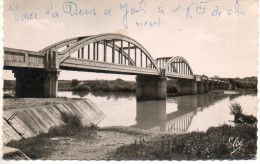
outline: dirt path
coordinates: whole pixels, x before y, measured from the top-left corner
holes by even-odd
[[[19,149],[26,154],[29,158],[33,159],[56,160],[103,160],[107,159],[108,155],[116,151],[117,148],[123,145],[127,145],[135,142],[135,140],[146,139],[150,139],[157,136],[162,134],[132,128],[120,127],[109,127],[111,128],[95,129],[90,129],[86,128],[78,130],[69,131],[65,132],[66,129],[63,129],[59,132],[55,131],[50,133],[37,136],[33,138],[23,139],[23,140],[10,143],[6,146],[14,147]]]
[[[56,140],[57,144],[53,147],[50,145],[48,145],[51,151],[51,154],[47,157],[44,159],[48,159],[55,160],[53,159],[67,160],[71,160],[73,159],[78,160],[82,159],[87,160],[97,160],[106,159],[107,156],[109,152],[113,151],[118,147],[123,145],[124,144],[129,144],[134,142],[134,140],[139,138],[140,136],[131,135],[122,133],[107,131],[94,131],[93,137],[92,139],[84,138],[84,135],[78,138],[76,136],[74,137],[69,137],[63,138],[65,137],[55,138],[50,138],[50,140]]]

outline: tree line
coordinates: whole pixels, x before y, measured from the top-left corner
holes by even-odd
[[[61,91],[94,91],[115,92],[135,92],[136,90],[136,82],[134,81],[125,81],[119,78],[115,80],[87,80],[81,81],[76,79],[70,80],[59,80],[58,83],[58,90]],[[257,88],[257,77],[247,77],[245,78],[232,78],[226,79],[224,80],[229,80],[233,87],[232,89],[252,89],[256,90]],[[172,93],[177,93],[178,89],[178,85],[177,84],[178,80],[174,79],[170,79],[172,80],[167,80],[167,92],[171,94]],[[15,80],[4,80],[4,90],[14,90],[15,88]]]

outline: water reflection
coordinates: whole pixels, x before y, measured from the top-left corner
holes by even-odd
[[[151,129],[155,128],[155,130],[165,131],[166,119],[167,121],[166,114],[166,100],[163,100],[159,101],[152,101],[138,102],[136,105],[136,125],[132,126],[133,127],[144,129],[148,129],[153,130]]]
[[[201,94],[196,96],[187,96],[177,97],[173,99],[170,98],[166,101],[154,101],[138,102],[136,105],[136,124],[132,126],[132,127],[150,130],[159,131],[166,131],[176,133],[183,133],[187,132],[194,116],[199,112],[204,111],[202,110],[210,106],[215,104],[228,97],[230,95],[224,94]],[[166,114],[166,103],[177,103],[177,109],[173,112]]]
[[[80,97],[80,98],[85,97],[88,95],[89,95],[90,92],[88,91],[72,91],[72,95],[76,95]]]
[[[173,97],[167,97],[167,101],[158,101],[136,102],[135,93],[129,93],[91,92],[59,92],[59,96],[63,96],[75,98],[82,97],[90,99],[94,103],[105,113],[107,117],[103,121],[99,123],[99,127],[112,126],[130,126],[138,128],[159,131],[166,131],[176,133],[183,133],[196,130],[205,131],[211,126],[217,126],[224,123],[228,123],[229,120],[233,120],[233,116],[229,114],[229,109],[230,103],[236,101],[240,103],[243,108],[243,111],[247,114],[256,116],[257,110],[257,101],[256,94],[237,94],[227,93],[230,95],[224,94],[202,94],[189,96]]]

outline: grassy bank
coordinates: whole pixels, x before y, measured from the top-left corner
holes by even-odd
[[[185,134],[177,135],[165,135],[153,140],[148,140],[142,139],[132,144],[125,146],[120,146],[117,150],[113,155],[109,156],[109,159],[122,160],[133,160],[137,159],[142,160],[194,160],[217,159],[254,159],[256,156],[257,144],[256,146],[257,138],[257,131],[256,127],[246,126],[233,127],[226,125],[221,126],[209,128],[206,132],[194,132]],[[239,143],[241,147],[237,146]]]
[[[19,141],[15,141],[8,144],[8,146],[17,148],[24,152],[28,156],[33,159],[82,159],[89,160],[91,159],[100,160],[182,160],[215,159],[255,159],[257,149],[256,144],[257,138],[256,131],[257,131],[256,127],[250,126],[243,126],[233,127],[226,125],[210,128],[205,132],[195,132],[177,135],[166,133],[151,132],[144,130],[120,127],[100,128],[93,126],[89,127],[73,126],[64,125],[63,127],[53,129],[47,134],[42,134],[36,137]],[[233,144],[237,144],[237,142],[241,142],[241,147],[232,147]],[[233,152],[236,148],[237,150]]]

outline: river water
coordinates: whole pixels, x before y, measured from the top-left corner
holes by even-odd
[[[209,127],[222,125],[223,123],[234,125],[230,120],[233,120],[233,116],[229,114],[230,110],[229,107],[232,103],[237,102],[243,107],[243,113],[257,116],[257,98],[256,94],[249,94],[245,95],[241,94],[232,94],[228,93],[224,94],[205,94],[175,97],[168,97],[167,100],[156,101],[136,102],[136,98],[135,93],[117,93],[95,92],[76,92],[59,92],[58,95],[67,97],[76,98],[82,97],[87,98],[94,102],[106,115],[106,118],[97,125],[101,127],[110,126],[126,126],[156,131],[166,131],[176,133],[182,133],[194,131],[206,131]]]

